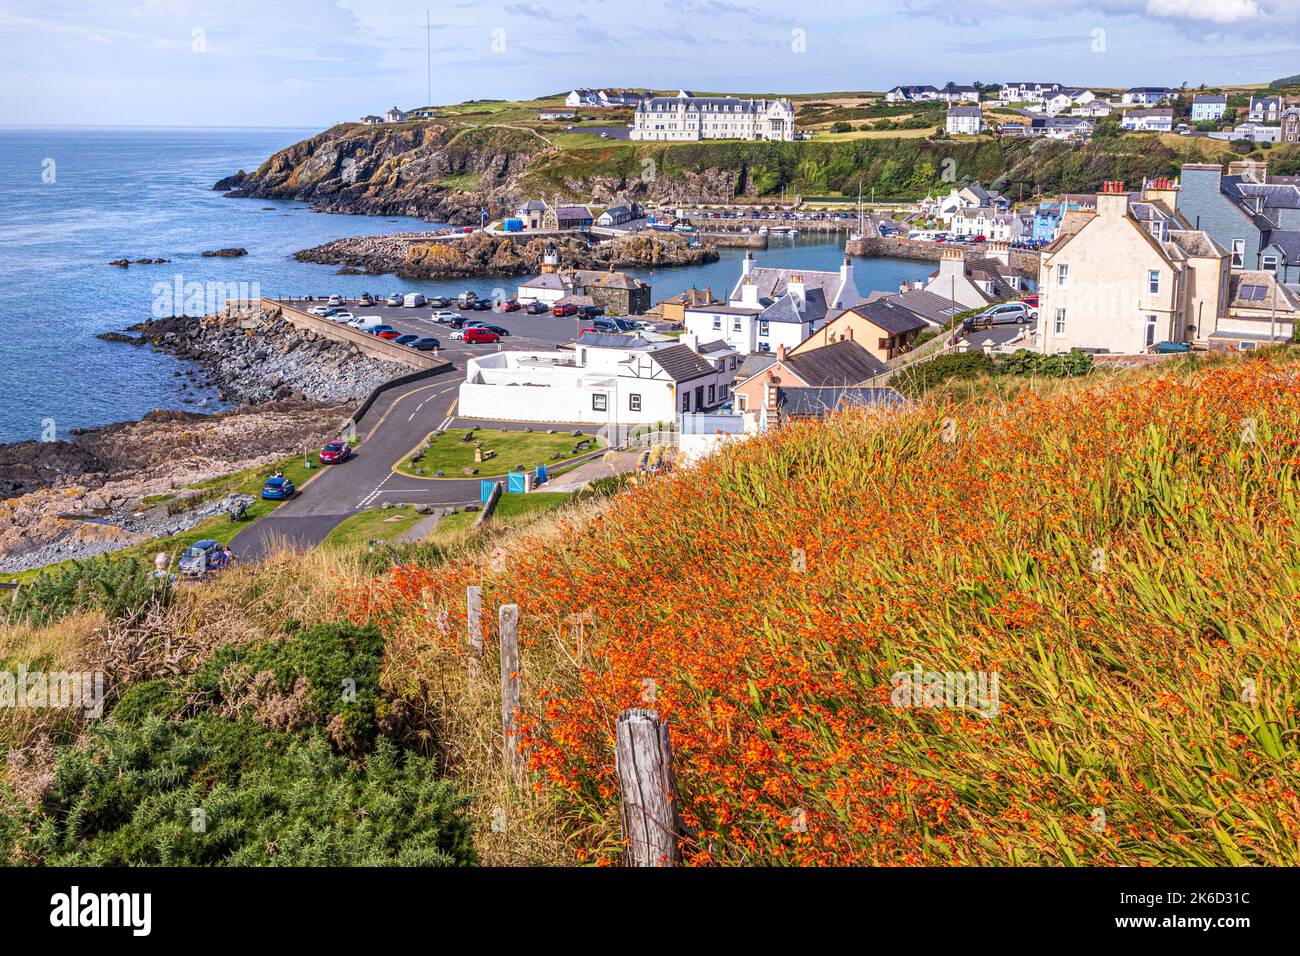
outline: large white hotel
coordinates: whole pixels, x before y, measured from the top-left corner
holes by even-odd
[[[629,137],[633,140],[668,141],[696,141],[706,139],[733,139],[790,141],[794,139],[794,108],[789,100],[745,99],[730,97],[696,97],[685,90],[674,97],[656,97],[643,100],[636,108],[634,125]]]

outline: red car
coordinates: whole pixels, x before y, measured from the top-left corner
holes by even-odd
[[[571,303],[554,306],[553,315],[562,317],[577,314],[578,310],[577,306]]]
[[[398,338],[402,333],[396,330],[389,330],[378,333],[378,337],[387,340],[392,340]]]
[[[463,341],[468,344],[492,343],[500,341],[500,337],[497,333],[485,328],[477,327],[469,327],[464,330]]]
[[[461,227],[459,231],[463,234],[470,234],[474,232],[474,227],[468,226],[464,226],[466,227]]]
[[[351,446],[347,442],[339,441],[333,441],[326,444],[319,454],[320,461],[324,464],[334,464],[344,462],[352,456]]]
[[[517,311],[522,309],[522,305],[516,300],[509,300],[501,304],[500,310],[507,313]]]
[[[1037,294],[1023,297],[1020,301],[1033,308],[1037,308],[1039,304],[1039,298]]]

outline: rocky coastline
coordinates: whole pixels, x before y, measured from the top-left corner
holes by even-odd
[[[122,332],[104,333],[101,338],[129,347],[160,349],[194,364],[194,372],[177,374],[177,404],[201,404],[203,391],[211,389],[238,408],[212,413],[190,410],[157,410],[136,421],[70,431],[66,439],[50,442],[26,441],[0,446],[0,574],[10,574],[72,558],[90,558],[188,529],[206,517],[229,509],[230,501],[193,486],[219,476],[266,465],[336,437],[354,409],[375,387],[409,370],[406,366],[372,359],[348,344],[322,338],[253,307],[201,318],[172,317],[147,321]]]
[[[373,274],[391,274],[408,279],[527,275],[538,272],[548,246],[554,245],[562,265],[595,270],[699,265],[717,261],[718,253],[711,245],[692,245],[683,237],[669,233],[638,233],[625,238],[594,244],[578,236],[560,238],[502,236],[479,232],[448,240],[431,239],[429,233],[402,233],[341,239],[295,253],[300,261],[340,266]]]

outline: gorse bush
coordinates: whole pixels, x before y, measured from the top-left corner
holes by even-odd
[[[439,772],[435,758],[405,747],[399,738],[401,702],[387,702],[378,690],[384,643],[376,629],[326,623],[293,631],[280,641],[222,649],[188,678],[140,682],[125,691],[106,722],[91,727],[83,744],[59,752],[49,784],[35,807],[19,807],[12,796],[0,795],[18,824],[0,828],[0,849],[10,861],[66,865],[448,865],[474,862],[470,827],[463,813],[466,801]]]
[[[149,575],[153,568],[137,557],[102,558],[79,561],[41,573],[31,582],[20,588],[4,618],[11,623],[19,622],[39,626],[55,621],[72,612],[85,609],[101,609],[110,617],[125,617],[153,602],[164,604],[170,600],[171,590]]]
[[[891,382],[900,392],[911,397],[918,397],[931,389],[948,382],[975,379],[983,376],[1004,375],[1038,376],[1052,378],[1062,378],[1085,375],[1093,369],[1092,355],[1075,350],[1065,354],[1044,355],[1023,349],[1008,354],[1004,353],[991,356],[978,349],[963,353],[948,353],[904,368]]]

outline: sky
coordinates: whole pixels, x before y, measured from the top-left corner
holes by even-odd
[[[899,84],[1035,81],[1102,86],[1261,83],[1300,72],[1300,0],[777,0],[414,0],[117,0],[96,2],[0,0],[0,124],[323,127],[395,106],[407,109],[429,103],[444,104],[479,98],[527,98],[587,86],[781,93],[880,90]]]

